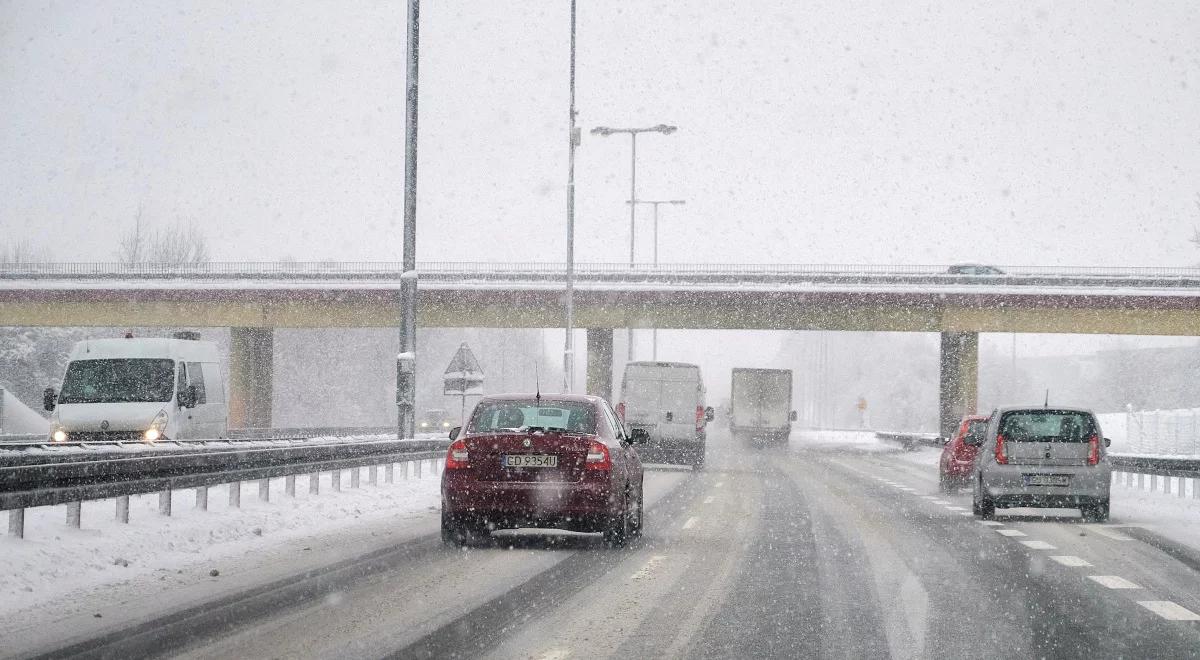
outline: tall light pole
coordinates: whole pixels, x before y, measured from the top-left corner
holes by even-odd
[[[664,135],[668,135],[678,130],[676,126],[663,124],[659,124],[655,126],[643,128],[614,128],[601,126],[592,129],[591,133],[605,137],[615,134],[628,134],[631,138],[631,181],[630,198],[631,202],[637,202],[636,187],[636,138],[639,133],[660,133]],[[630,203],[630,269],[635,265],[636,203]],[[628,330],[628,361],[634,361],[633,329],[631,325]]]
[[[574,319],[574,259],[575,153],[580,137],[576,126],[575,89],[576,33],[576,0],[570,0],[570,45],[569,68],[569,128],[567,206],[567,255],[566,278],[566,321],[564,351],[564,391],[568,393],[572,392],[574,381],[573,331]]]
[[[404,184],[403,272],[401,282],[400,354],[397,359],[398,436],[403,439],[415,437],[416,319],[417,301],[416,240],[417,147],[419,34],[419,0],[408,0],[407,15],[407,51]]]
[[[659,263],[658,256],[658,228],[659,206],[663,204],[678,205],[686,204],[686,200],[640,200],[632,199],[626,202],[632,207],[638,204],[651,205],[653,208],[653,265],[657,267]],[[657,361],[657,328],[652,328],[652,359]]]

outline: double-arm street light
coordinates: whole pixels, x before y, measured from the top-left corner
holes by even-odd
[[[682,205],[686,204],[686,200],[630,200],[626,202],[632,207],[640,204],[653,206],[653,265],[657,266],[659,262],[658,257],[658,228],[659,206],[663,204],[678,205]],[[657,361],[657,328],[652,329],[652,359]]]
[[[636,138],[639,133],[657,133],[668,135],[678,130],[676,126],[661,124],[655,126],[643,128],[629,128],[595,127],[590,133],[605,137],[616,134],[628,134],[631,138],[631,178],[630,201],[630,248],[629,259],[631,268],[635,265],[636,205],[637,201],[636,188]],[[632,361],[634,357],[633,330],[631,326],[628,331],[628,360]]]

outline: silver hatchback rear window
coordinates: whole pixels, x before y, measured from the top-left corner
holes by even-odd
[[[1006,412],[1001,419],[999,433],[1009,442],[1059,442],[1082,443],[1097,435],[1095,419],[1089,413],[1076,411],[1036,410]]]

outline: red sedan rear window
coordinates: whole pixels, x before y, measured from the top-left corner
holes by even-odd
[[[591,406],[584,403],[564,401],[543,401],[540,405],[533,401],[493,401],[481,403],[474,411],[467,431],[474,433],[481,433],[539,428],[550,430],[562,430],[579,433],[595,434],[596,424],[594,413]]]

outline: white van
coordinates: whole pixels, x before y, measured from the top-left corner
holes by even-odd
[[[156,441],[161,439],[224,438],[228,433],[228,407],[218,349],[213,342],[199,341],[197,332],[176,333],[174,338],[132,338],[88,340],[77,343],[71,352],[60,392],[48,387],[44,399],[44,408],[52,413],[50,420],[50,438],[52,442],[105,440]]]
[[[670,362],[631,362],[626,365],[621,386],[621,398],[618,404],[618,414],[630,428],[641,428],[648,432],[650,439],[644,446],[639,446],[638,451],[648,462],[667,462],[688,464],[701,469],[705,462],[707,422],[713,419],[713,409],[705,404],[706,392],[699,366],[693,364]]]

